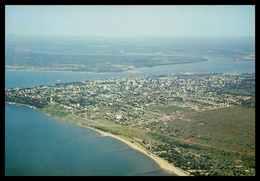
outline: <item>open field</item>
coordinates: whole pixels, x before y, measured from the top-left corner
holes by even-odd
[[[178,115],[173,121],[154,123],[145,127],[149,128],[156,133],[163,135],[184,139],[197,138],[191,141],[217,147],[223,148],[240,152],[250,153],[254,153],[255,149],[255,114],[254,109],[246,108],[242,107],[232,106],[233,107],[210,110],[199,112],[192,112],[192,114],[186,113],[181,115],[184,117],[180,118]],[[160,111],[165,112],[171,112],[168,107]],[[185,110],[183,108],[183,113]]]
[[[194,123],[198,126],[187,126],[187,130],[193,131],[197,135],[202,136],[195,140],[196,142],[208,144],[213,146],[231,149],[237,151],[246,152],[251,153],[255,151],[255,110],[253,109],[234,106],[234,107],[225,108],[212,110],[206,112],[202,112],[198,114],[190,115],[192,116],[186,115],[190,119],[190,123]]]
[[[175,119],[162,122],[154,122],[147,125],[143,125],[144,130],[149,127],[150,131],[145,133],[153,140],[152,150],[162,157],[180,168],[185,170],[194,175],[231,175],[251,175],[254,173],[255,157],[255,109],[236,106],[233,106],[222,108],[203,111],[188,112],[184,113],[186,109],[172,107],[172,109],[169,107],[160,107],[161,111],[165,113],[175,111],[179,114],[174,114]]]

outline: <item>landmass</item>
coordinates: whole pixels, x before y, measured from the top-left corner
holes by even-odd
[[[175,74],[114,78],[68,83],[60,83],[50,86],[42,86],[26,88],[17,88],[5,89],[5,102],[23,104],[37,109],[47,114],[63,120],[100,131],[105,136],[112,136],[125,142],[133,148],[141,150],[156,161],[161,168],[171,171],[178,175],[223,175],[227,176],[248,175],[253,175],[255,166],[255,73],[229,74],[213,74],[188,73],[186,74]]]
[[[81,56],[72,62],[70,61],[75,57],[62,57],[63,61],[63,65],[53,60],[48,61],[47,59],[45,64],[36,64],[37,60],[31,61],[25,60],[18,63],[11,62],[11,65],[6,64],[5,69],[7,71],[56,71],[84,73],[140,73],[140,71],[133,70],[138,67],[149,67],[165,65],[179,64],[196,63],[206,61],[208,60],[203,58],[198,57],[172,56],[148,56],[140,55],[136,56],[132,55],[133,56],[104,55],[87,55]]]
[[[255,61],[255,39],[252,37],[227,37],[223,38],[201,37],[186,38],[154,37],[145,38],[145,39],[139,37],[123,38],[102,37],[102,40],[91,37],[73,37],[65,36],[59,37],[45,36],[45,42],[42,41],[42,36],[27,36],[15,36],[11,37],[7,36],[5,40],[5,70],[44,71],[63,71],[97,73],[137,73],[135,69],[139,67],[149,67],[166,65],[194,63],[207,61],[207,56],[218,57],[226,57],[232,60]]]

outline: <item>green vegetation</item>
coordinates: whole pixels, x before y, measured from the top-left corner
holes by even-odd
[[[243,100],[242,98],[241,102],[241,106],[244,107],[251,108],[255,108],[255,99],[251,98],[247,100]]]
[[[228,57],[233,59],[248,60],[254,60],[255,44],[255,38],[243,37],[211,38],[172,38],[158,38],[160,37],[153,38],[149,37],[144,39],[131,37],[130,39],[112,38],[93,39],[93,37],[86,37],[78,39],[78,37],[69,37],[63,36],[59,38],[50,37],[45,35],[44,53],[42,50],[42,37],[37,36],[28,38],[22,38],[18,36],[14,38],[6,37],[5,44],[5,60],[6,70],[37,70],[42,71],[46,70],[53,71],[71,71],[94,72],[121,72],[130,70],[134,67],[148,67],[160,65],[165,65],[179,63],[187,63],[205,61],[207,60],[197,57],[202,56]],[[182,57],[174,56],[172,55],[184,55]],[[230,41],[233,44],[226,44]],[[246,57],[251,57],[251,59],[246,59]]]
[[[14,88],[5,90],[5,102],[15,102],[37,107],[42,111],[53,116],[75,124],[91,127],[114,134],[129,140],[135,140],[146,149],[150,149],[151,154],[157,154],[177,166],[195,175],[252,175],[254,170],[255,150],[255,92],[254,88],[255,82],[254,74],[201,74],[197,75],[180,74],[176,75],[154,76],[140,76],[128,78],[114,78],[103,80],[58,84],[54,86],[41,86],[33,88]]]
[[[71,116],[70,117],[71,113],[69,112],[67,112],[59,108],[58,107],[57,105],[49,104],[40,110],[42,111],[43,111],[43,112],[48,114],[54,117],[66,119],[70,118]]]
[[[254,151],[254,109],[237,107],[224,108],[201,112],[187,111],[182,108],[177,108],[174,106],[170,106],[165,109],[161,108],[162,111],[178,111],[181,113],[186,113],[186,117],[191,121],[185,121],[178,119],[167,122],[167,128],[162,122],[154,123],[154,122],[147,126],[151,128],[151,131],[145,134],[136,132],[128,126],[119,126],[119,125],[107,120],[81,118],[75,115],[70,111],[66,111],[60,108],[56,103],[46,105],[42,110],[43,112],[72,123],[88,126],[120,136],[126,139],[132,139],[139,140],[145,144],[149,143],[147,136],[151,137],[154,141],[149,151],[156,152],[161,152],[158,155],[178,167],[189,172],[193,175],[220,175],[252,175],[254,171],[255,160]],[[192,141],[187,141],[185,139],[199,135],[202,137]],[[165,131],[158,132],[162,127]],[[154,106],[153,108],[159,108]],[[198,123],[204,123],[203,125]]]
[[[27,105],[33,106],[37,108],[42,108],[46,106],[47,106],[48,103],[46,102],[48,101],[36,99],[24,97],[17,96],[11,97],[6,95],[5,98],[5,102],[14,102]]]
[[[202,58],[196,57],[192,57],[164,56],[160,56],[156,55],[152,56],[138,55],[127,56],[119,55],[121,56],[110,54],[112,55],[85,55],[77,56],[76,60],[74,55],[69,55],[65,54],[55,55],[50,56],[46,53],[45,60],[45,65],[40,63],[44,61],[41,54],[37,54],[32,57],[34,61],[32,61],[26,57],[22,56],[20,61],[8,60],[6,68],[8,70],[26,70],[49,71],[70,71],[79,72],[108,73],[116,72],[118,73],[131,71],[132,68],[137,67],[150,67],[163,65],[178,64],[193,63],[200,62],[208,60]],[[58,63],[62,59],[63,64]],[[57,57],[56,59],[52,57]]]
[[[255,116],[254,109],[247,108],[235,106],[231,106],[233,107],[217,109],[207,111],[182,114],[183,118],[181,119],[177,118],[172,121],[164,122],[152,123],[149,125],[144,125],[144,128],[150,128],[152,132],[174,138],[189,139],[189,138],[198,137],[197,139],[193,141],[211,146],[218,147],[225,149],[248,153],[254,153],[255,147]]]
[[[110,133],[117,135],[121,135],[128,138],[139,140],[142,142],[146,143],[149,142],[146,137],[133,131],[127,127],[114,127],[98,126],[91,126],[102,131]]]
[[[194,112],[195,110],[188,108],[183,108],[175,106],[159,106],[153,105],[148,107],[153,110],[158,110],[166,114],[167,115],[171,115],[171,114],[176,112],[177,111],[181,111],[183,113],[187,113]]]
[[[146,134],[156,141],[151,148],[154,152],[165,152],[157,154],[177,166],[195,175],[248,175],[253,175],[254,171],[255,161],[254,150],[255,152],[255,116],[254,109],[247,108],[236,106],[233,107],[217,109],[207,111],[186,113],[184,119],[176,119],[173,121],[168,121],[167,124],[162,122],[154,123],[144,127],[152,130]],[[201,136],[191,141],[187,141],[188,138],[196,137],[197,136]]]
[[[198,176],[202,175],[221,176],[228,176],[249,175],[253,175],[254,171],[255,161],[255,156],[253,155],[243,154],[235,152],[231,152],[211,147],[206,147],[196,144],[192,144],[185,142],[168,138],[163,136],[159,136],[153,133],[150,133],[150,136],[158,142],[154,145],[152,149],[156,152],[162,152],[158,154],[158,155],[172,163],[176,166],[191,173],[192,175],[196,175]]]
[[[255,149],[255,110],[253,109],[241,107],[233,106],[231,107],[212,110],[191,115],[185,115],[191,120],[186,128],[187,134],[190,132],[196,133],[196,135],[201,135],[201,137],[195,140],[198,142],[212,145],[213,146],[225,148],[238,151],[252,153]],[[197,125],[195,128],[195,123]]]
[[[72,112],[68,112],[63,110],[56,104],[47,104],[49,105],[40,110],[42,111],[53,116],[64,120],[70,123],[71,123],[88,126],[107,132],[117,135],[121,135],[128,138],[139,140],[145,144],[149,143],[149,142],[145,136],[136,132],[132,131],[129,127],[124,126],[120,126],[110,121],[103,120],[99,119],[89,119],[81,118],[77,116],[72,114]]]

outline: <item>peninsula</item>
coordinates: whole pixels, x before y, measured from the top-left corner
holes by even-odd
[[[66,121],[100,131],[102,135],[114,137],[126,143],[130,146],[150,156],[162,168],[178,175],[253,175],[255,158],[255,112],[255,77],[255,73],[231,74],[192,74],[172,74],[152,76],[143,76],[115,78],[68,83],[58,83],[52,86],[43,86],[27,88],[14,88],[5,90],[5,102],[18,103],[33,107],[47,114]]]
[[[37,60],[26,62],[29,60],[22,60],[18,62],[14,62],[10,61],[11,65],[7,64],[5,67],[5,71],[58,71],[90,73],[140,73],[140,71],[136,71],[135,68],[142,67],[149,67],[165,65],[179,64],[196,63],[200,62],[207,61],[206,59],[198,57],[173,56],[172,55],[158,56],[157,54],[147,55],[119,55],[115,54],[109,55],[98,54],[96,55],[83,55],[71,63],[71,59],[75,59],[75,57],[68,56],[62,55],[58,55],[63,58],[59,58],[56,60],[62,59],[64,64],[61,64],[55,60],[51,59],[46,60],[45,64],[36,64]]]

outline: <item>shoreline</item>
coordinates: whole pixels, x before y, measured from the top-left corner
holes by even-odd
[[[149,154],[144,150],[138,146],[120,137],[113,134],[109,133],[96,129],[92,127],[81,125],[79,125],[86,128],[91,129],[100,133],[102,137],[103,136],[108,136],[118,140],[126,144],[133,149],[134,149],[144,154],[150,158],[158,164],[161,169],[168,173],[172,173],[177,175],[178,176],[190,176],[190,175],[187,171],[187,174],[185,171],[181,170],[178,168],[172,165],[165,160],[157,156],[152,156],[154,155]]]
[[[111,133],[108,133],[95,128],[79,124],[77,124],[75,125],[81,126],[85,128],[93,130],[100,133],[102,137],[103,136],[108,136],[118,140],[126,144],[131,148],[136,150],[144,154],[150,158],[157,163],[160,168],[161,169],[167,173],[170,173],[175,174],[178,176],[190,176],[190,174],[176,167],[169,163],[165,160],[157,156],[153,156],[153,155],[146,153],[148,152],[138,146],[122,138]],[[38,109],[32,106],[27,105],[14,102],[4,102],[7,104],[13,105],[24,106],[35,109],[49,116],[51,116],[57,119],[59,119],[68,123],[71,123],[66,120],[65,119],[56,117],[44,112],[40,109]],[[72,123],[70,124],[74,124],[76,123]]]
[[[76,71],[61,71],[55,70],[57,71],[53,70],[55,71],[51,70],[32,70],[28,69],[24,70],[14,69],[16,70],[12,69],[8,69],[6,70],[5,68],[5,71],[28,71],[43,72],[65,72],[76,73],[80,73],[95,74],[119,74],[126,73],[135,74],[142,73],[144,72],[127,70],[120,72],[92,72]]]
[[[12,68],[5,68],[5,71],[31,71],[48,72],[65,72],[80,73],[97,74],[122,74],[126,73],[135,74],[143,73],[143,72],[135,70],[131,70],[138,67],[134,66],[129,66],[126,68],[122,69],[121,68],[122,72],[97,72],[79,71],[59,70],[48,70],[40,69],[36,70],[32,69],[28,69]],[[194,63],[199,63],[208,61],[208,59],[202,58],[206,60],[202,61],[190,62],[176,62],[168,63],[157,65],[152,65],[152,67],[166,66],[169,65],[187,64]],[[149,66],[142,66],[138,68],[149,68]]]

